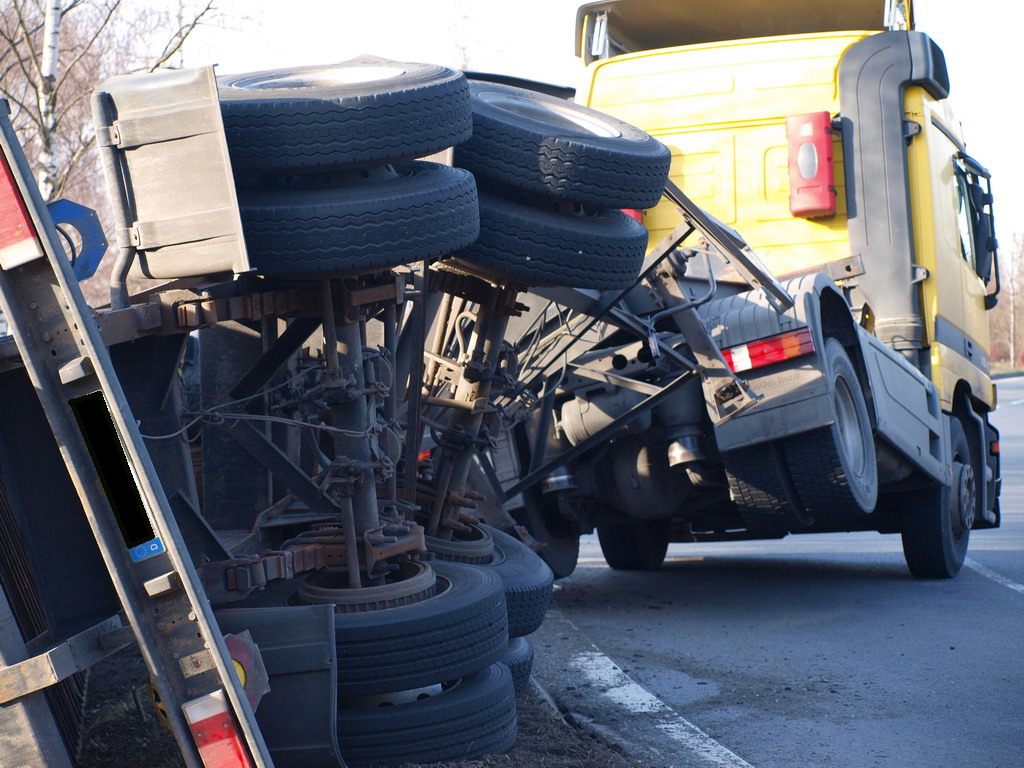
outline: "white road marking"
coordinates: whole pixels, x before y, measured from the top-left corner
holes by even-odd
[[[598,687],[604,695],[630,713],[654,715],[654,726],[663,733],[709,765],[718,768],[754,768],[750,764],[706,734],[699,728],[680,716],[668,705],[634,681],[608,657],[595,647],[596,650],[580,652],[572,662],[572,666],[583,674],[590,683]]]
[[[1019,593],[1024,594],[1024,585],[1007,578],[968,557],[963,564],[983,576],[1006,587]]]
[[[1014,406],[1018,406],[1024,404],[1024,399],[1020,399],[1009,402],[1009,405]]]

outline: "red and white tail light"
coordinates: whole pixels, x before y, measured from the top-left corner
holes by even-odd
[[[226,695],[222,689],[183,704],[183,710],[190,729],[197,746],[204,768],[254,768],[246,746],[229,708]]]
[[[725,349],[722,353],[726,362],[734,373],[760,368],[812,353],[815,349],[810,330],[807,327]]]

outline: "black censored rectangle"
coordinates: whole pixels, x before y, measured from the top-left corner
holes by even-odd
[[[71,407],[127,547],[131,548],[154,539],[155,535],[145,509],[139,489],[131,472],[127,455],[117,435],[116,429],[102,391],[69,400]]]

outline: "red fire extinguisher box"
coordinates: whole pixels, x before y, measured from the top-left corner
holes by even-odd
[[[823,111],[791,116],[786,119],[786,130],[788,145],[788,163],[790,183],[790,210],[793,215],[806,218],[834,215],[836,211],[836,193],[834,182],[833,150],[830,112]]]

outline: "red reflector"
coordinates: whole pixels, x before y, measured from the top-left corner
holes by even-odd
[[[636,209],[621,209],[623,213],[639,222],[639,223],[643,223],[643,211]]]
[[[6,269],[31,261],[43,255],[30,217],[6,158],[0,157],[0,261]]]
[[[831,114],[826,111],[791,116],[786,119],[786,132],[788,144],[788,163],[790,182],[790,209],[793,216],[812,217],[831,215],[836,212],[836,194],[834,176]]]
[[[996,455],[1000,453],[1000,445],[998,440],[990,442],[990,454]]]
[[[189,702],[183,706],[183,710],[196,743],[204,768],[252,768],[252,762],[231,713],[228,708],[225,693],[220,690]]]
[[[431,452],[429,449],[421,451],[418,455],[418,461],[422,462],[430,460],[431,456]]]
[[[809,328],[802,328],[797,330],[723,350],[724,359],[734,373],[763,367],[814,352],[814,344]]]

